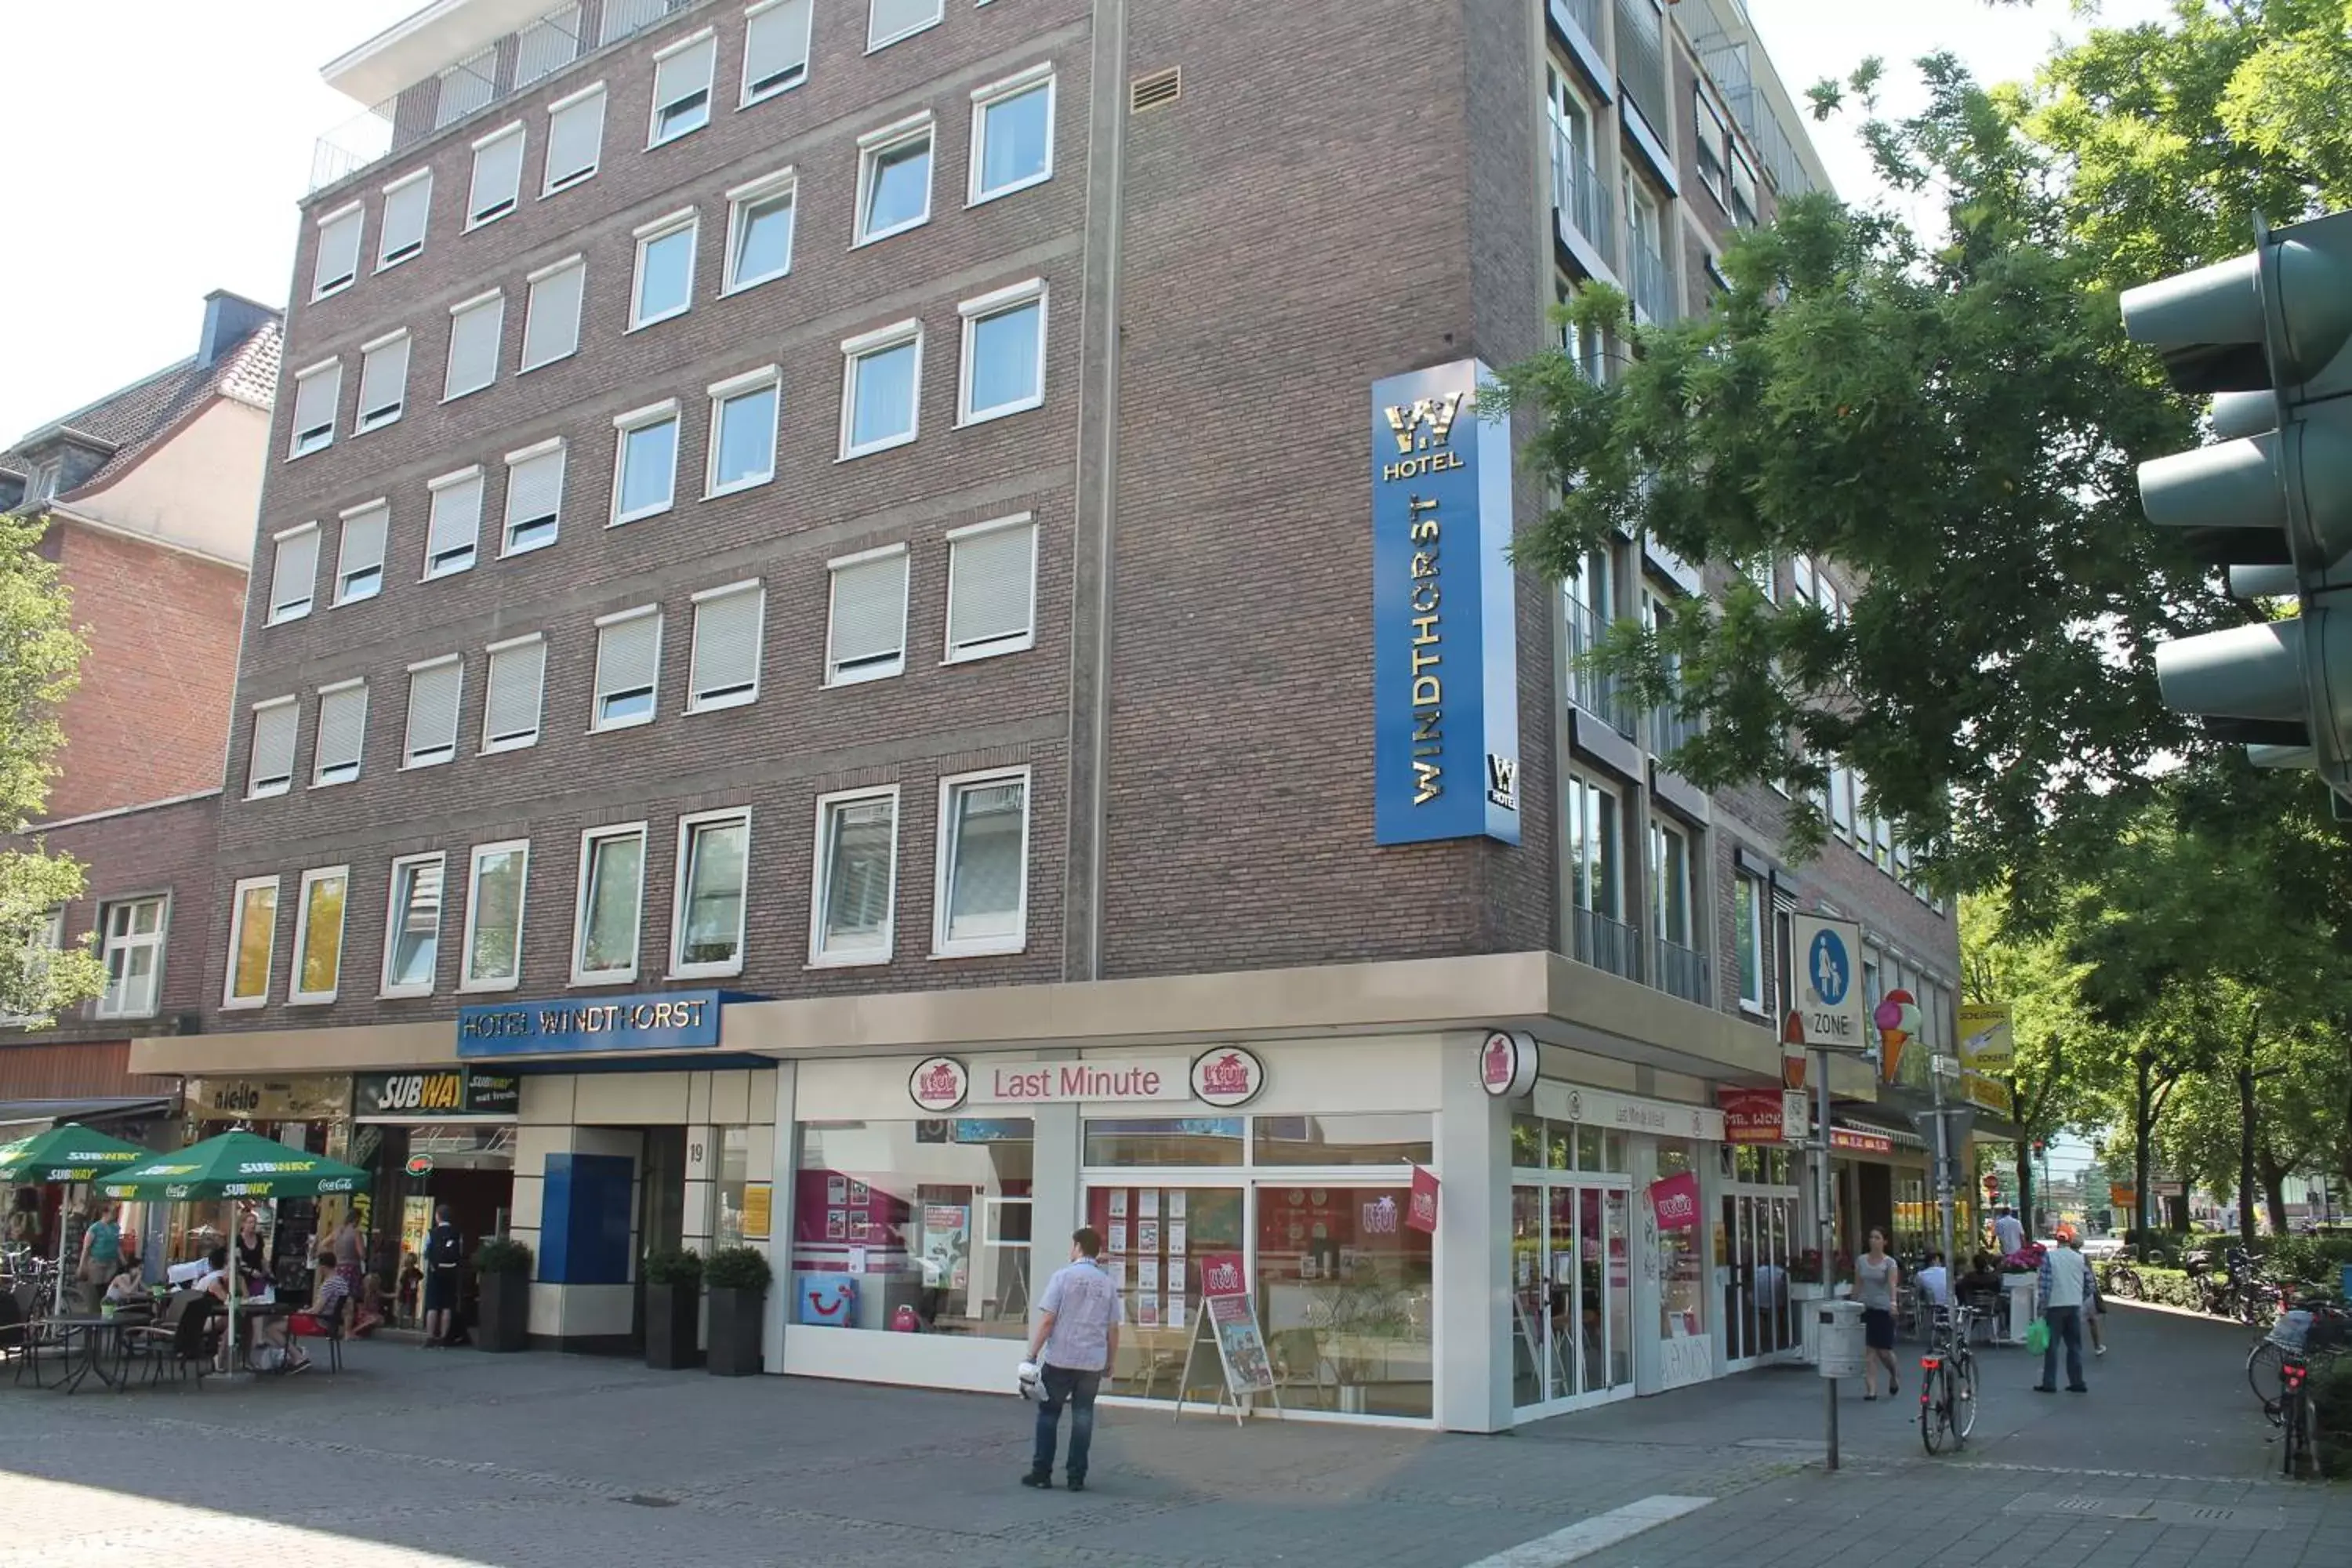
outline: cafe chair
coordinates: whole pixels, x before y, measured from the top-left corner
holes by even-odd
[[[16,1360],[16,1382],[22,1384],[29,1371],[35,1387],[43,1387],[44,1361],[54,1361],[61,1373],[66,1370],[68,1339],[63,1331],[53,1328],[43,1312],[38,1285],[26,1283],[0,1297],[0,1354]]]
[[[203,1377],[211,1374],[224,1324],[217,1304],[208,1296],[194,1293],[184,1300],[175,1299],[158,1323],[147,1329],[130,1331],[134,1337],[148,1340],[153,1359],[150,1380],[159,1381],[167,1375],[181,1382],[193,1371],[200,1393]]]

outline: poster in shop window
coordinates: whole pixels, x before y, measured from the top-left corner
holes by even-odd
[[[1186,1220],[1179,1218],[1169,1221],[1166,1229],[1166,1252],[1172,1258],[1181,1258],[1187,1250],[1188,1225]]]
[[[1113,1254],[1124,1254],[1128,1249],[1128,1225],[1123,1222],[1115,1222],[1109,1226],[1108,1247]]]
[[[1108,1214],[1115,1219],[1125,1218],[1129,1213],[1129,1194],[1126,1189],[1115,1189],[1109,1194]]]
[[[1166,1212],[1168,1216],[1174,1219],[1183,1219],[1187,1215],[1188,1195],[1183,1190],[1170,1190],[1167,1195]]]
[[[1155,1188],[1140,1189],[1139,1215],[1144,1218],[1156,1218],[1160,1211],[1160,1190]]]
[[[1147,1220],[1138,1223],[1138,1251],[1144,1253],[1158,1253],[1160,1249],[1160,1226],[1157,1221]]]

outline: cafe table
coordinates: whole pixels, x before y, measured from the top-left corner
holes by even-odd
[[[47,1322],[65,1338],[67,1364],[71,1370],[58,1386],[62,1392],[71,1394],[91,1374],[120,1394],[127,1387],[129,1379],[121,1347],[121,1331],[142,1320],[127,1316],[89,1314],[50,1318]],[[107,1350],[112,1347],[114,1366],[109,1370]],[[78,1342],[82,1350],[77,1365],[74,1348]]]
[[[257,1376],[278,1375],[292,1370],[290,1353],[285,1354],[276,1368],[264,1368],[254,1365],[253,1352],[261,1339],[260,1325],[267,1321],[289,1317],[296,1309],[289,1304],[273,1299],[267,1300],[240,1300],[237,1308],[241,1331],[238,1336],[238,1357],[241,1369]]]

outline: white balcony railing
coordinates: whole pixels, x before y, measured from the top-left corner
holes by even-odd
[[[1569,135],[1555,125],[1552,134],[1551,164],[1552,201],[1558,221],[1582,237],[1604,258],[1613,260],[1612,210],[1604,184]]]

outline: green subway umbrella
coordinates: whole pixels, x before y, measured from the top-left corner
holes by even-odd
[[[356,1167],[303,1152],[247,1131],[232,1131],[172,1153],[151,1156],[140,1163],[102,1177],[100,1190],[112,1198],[160,1198],[169,1201],[229,1198],[273,1199],[354,1193],[368,1180],[367,1173]],[[228,1361],[235,1364],[237,1325],[236,1300],[240,1272],[232,1262],[229,1268]]]
[[[37,1184],[83,1184],[153,1157],[152,1152],[69,1121],[0,1147],[0,1184],[17,1181]],[[62,1225],[55,1304],[62,1306],[68,1261],[62,1255]]]

